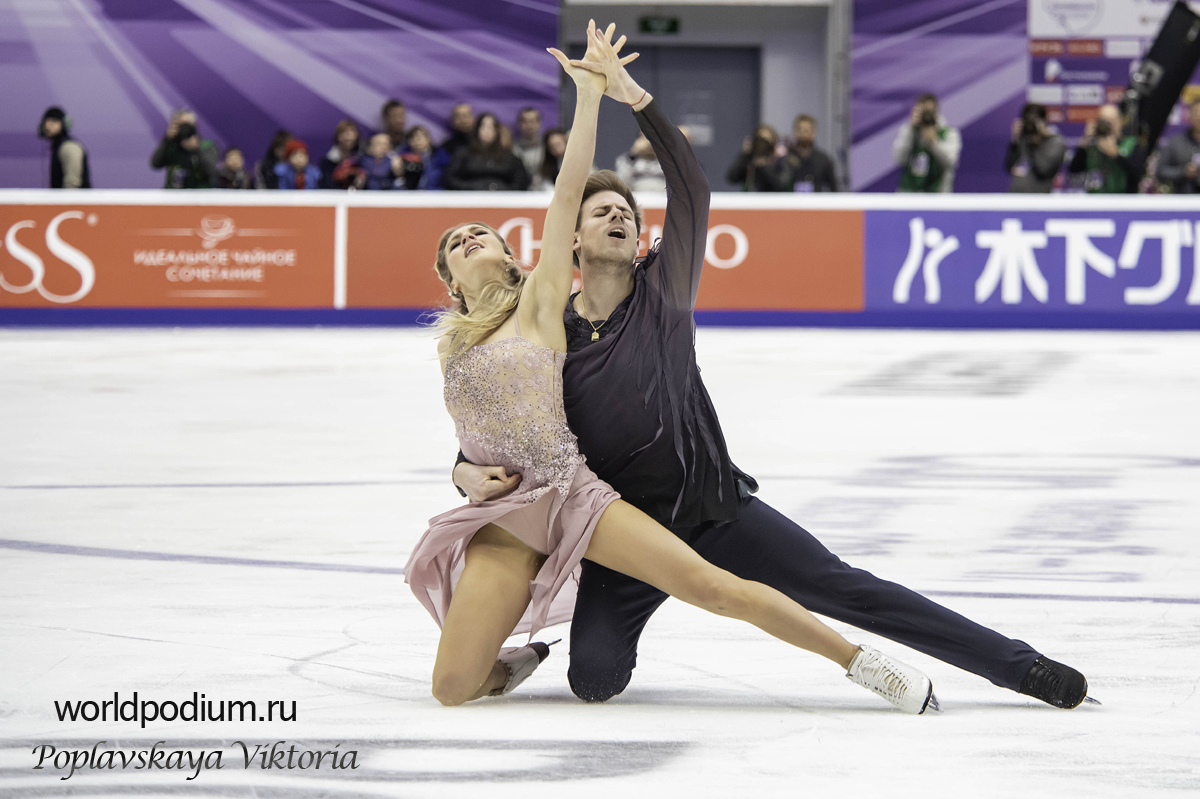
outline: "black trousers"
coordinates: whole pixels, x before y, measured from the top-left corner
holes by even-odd
[[[904,587],[847,565],[804,529],[753,496],[743,500],[737,521],[674,532],[708,561],[744,579],[760,582],[775,588],[813,612],[883,636],[985,678],[999,686],[1016,690],[1039,653],[1022,641],[1007,638]],[[571,632],[569,679],[573,692],[584,701],[604,701],[626,689],[635,666],[637,645],[645,624],[668,595],[647,584],[584,559]]]

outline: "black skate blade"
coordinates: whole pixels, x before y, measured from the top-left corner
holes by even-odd
[[[1102,706],[1102,703],[1098,700],[1090,696],[1085,696],[1083,702],[1093,704],[1098,706]]]
[[[549,647],[561,642],[561,638],[548,643],[538,642],[533,642],[529,645],[537,655],[540,663],[545,661],[550,652]]]

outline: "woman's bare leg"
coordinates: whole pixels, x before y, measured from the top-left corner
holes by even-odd
[[[859,649],[820,621],[800,605],[778,591],[763,584],[744,580],[709,563],[675,536],[641,511],[623,501],[619,500],[609,505],[597,524],[585,556],[592,561],[645,582],[681,600],[716,614],[743,620],[788,643],[823,656],[847,668]]]
[[[434,668],[432,688],[433,694],[443,705],[458,705],[487,695],[507,681],[507,671],[496,659],[502,644],[510,635],[530,602],[529,582],[536,576],[544,557],[501,528],[490,524],[478,530],[469,543],[463,572],[455,588],[443,627]]]

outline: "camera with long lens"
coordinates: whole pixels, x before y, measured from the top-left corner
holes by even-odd
[[[1100,138],[1100,139],[1109,137],[1113,132],[1111,124],[1108,120],[1103,119],[1099,119],[1096,123],[1094,131],[1095,138]]]
[[[918,120],[918,127],[934,127],[938,124],[937,113],[929,109],[925,109],[920,113]]]
[[[183,122],[178,125],[175,137],[175,142],[180,145],[198,134],[197,128],[194,124],[187,122]]]
[[[757,135],[752,139],[751,150],[751,157],[757,159],[768,158],[775,153],[775,144],[769,139],[761,135]]]

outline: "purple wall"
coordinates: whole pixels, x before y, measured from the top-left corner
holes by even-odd
[[[198,112],[201,136],[245,149],[249,162],[262,156],[275,129],[284,128],[307,142],[314,161],[328,149],[336,121],[348,116],[367,129],[379,128],[379,107],[391,96],[407,104],[409,124],[425,124],[440,140],[449,111],[458,102],[470,102],[477,113],[488,109],[511,125],[519,108],[529,105],[542,109],[547,126],[557,122],[558,65],[543,50],[557,42],[558,3],[553,0],[47,0],[41,3],[0,4],[0,86],[4,86],[0,131],[0,187],[46,187],[48,146],[33,135],[46,106],[62,104],[74,119],[74,134],[89,147],[94,185],[105,188],[161,187],[162,175],[149,169],[148,160],[173,108],[187,106]]]

